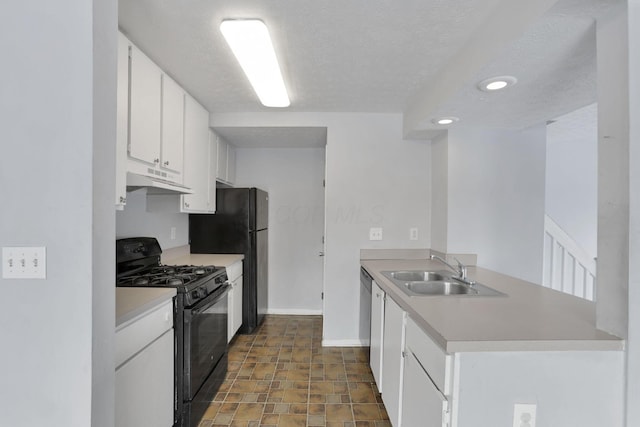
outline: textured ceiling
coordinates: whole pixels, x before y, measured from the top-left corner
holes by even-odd
[[[215,127],[214,131],[225,140],[232,141],[235,146],[243,148],[297,148],[301,147],[310,148],[324,147],[326,144],[327,128],[323,127]]]
[[[435,78],[446,74],[452,65],[449,59],[469,42],[475,31],[504,0],[351,0],[340,2],[321,0],[120,0],[119,24],[124,33],[213,113],[275,111],[261,106],[218,30],[219,23],[226,18],[259,17],[270,27],[293,104],[283,112],[402,112],[412,94],[427,84],[438,84]],[[473,79],[460,83],[457,92],[438,105],[434,115],[455,115],[462,119],[455,126],[478,126],[522,128],[549,120],[594,102],[596,69],[594,18],[605,15],[611,7],[624,0],[561,0],[530,28],[524,29],[522,38],[508,42],[498,56],[473,73]],[[316,146],[321,137],[317,128],[305,128],[309,136],[293,129],[258,128],[245,130],[221,129],[231,143],[244,146]],[[476,83],[486,77],[505,74],[515,75],[520,83],[504,92],[488,94],[477,90]]]

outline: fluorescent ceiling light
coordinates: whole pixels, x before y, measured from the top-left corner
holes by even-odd
[[[224,20],[220,25],[220,29],[226,40],[263,105],[270,107],[289,107],[290,102],[268,30],[266,26],[260,19],[239,19],[237,20]]]
[[[459,121],[459,118],[451,116],[450,117],[446,117],[434,118],[431,122],[438,125],[449,125],[455,122]]]
[[[478,83],[478,88],[483,91],[490,92],[500,90],[516,84],[518,80],[512,76],[497,76],[490,78],[486,79]]]

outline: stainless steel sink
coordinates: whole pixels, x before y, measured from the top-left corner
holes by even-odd
[[[445,271],[392,271],[386,276],[394,280],[400,281],[415,282],[419,282],[440,281],[451,278],[449,273]]]
[[[460,280],[447,271],[400,270],[402,271],[383,271],[382,274],[391,280],[391,282],[408,295],[412,297],[419,296],[499,296],[504,294],[479,283],[468,284]]]

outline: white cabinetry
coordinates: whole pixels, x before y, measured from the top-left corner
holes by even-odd
[[[383,357],[382,348],[383,340],[385,292],[373,280],[372,284],[371,303],[371,326],[370,349],[370,366],[379,391],[382,392],[382,371]]]
[[[239,261],[226,268],[229,281],[231,285],[231,289],[228,295],[228,341],[231,341],[242,324],[242,317],[243,279],[242,273],[243,263]]]
[[[179,173],[183,171],[184,125],[184,118],[185,114],[184,101],[185,93],[181,87],[166,74],[162,76],[162,123],[161,146],[161,158],[162,162],[161,167]]]
[[[236,148],[219,136],[217,136],[217,152],[218,156],[217,161],[217,172],[216,179],[223,183],[231,185],[235,182],[236,166]]]
[[[127,159],[129,100],[129,55],[130,41],[122,34],[118,32],[117,73],[117,123],[116,146],[116,173],[115,180],[116,184],[115,203],[117,209],[122,210],[126,204],[126,185]]]
[[[183,143],[184,91],[135,45],[130,45],[129,91],[129,108],[128,125],[129,131],[127,172],[150,176],[182,185],[183,153]]]
[[[174,378],[174,363],[173,302],[169,301],[157,308],[150,310],[116,328],[115,342],[116,346],[115,399],[115,425],[119,427],[133,427],[146,426],[169,427],[173,426]]]
[[[161,114],[161,98],[162,70],[135,46],[131,45],[130,101],[130,131],[129,156],[153,166],[159,164],[160,160]]]
[[[384,312],[384,327],[382,346],[382,398],[390,420],[393,426],[401,426],[400,406],[402,399],[403,357],[405,330],[406,314],[398,305],[394,300],[387,295],[385,299]]]
[[[427,427],[445,427],[449,421],[448,413],[449,403],[445,394],[451,394],[451,370],[452,356],[444,353],[416,324],[410,317],[406,326],[406,338],[403,381],[403,388],[401,410],[402,425],[408,426],[419,425]]]
[[[209,130],[209,113],[194,98],[187,94],[185,98],[184,133],[185,151],[184,160],[185,165],[184,174],[184,184],[193,190],[194,194],[185,195],[181,196],[182,200],[181,207],[181,212],[207,213],[215,211],[215,205],[210,207],[209,162],[210,157]]]

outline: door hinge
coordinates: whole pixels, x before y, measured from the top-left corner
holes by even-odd
[[[326,180],[323,179],[322,184],[323,187],[326,187]]]
[[[321,300],[325,299],[324,298],[324,292],[322,292],[321,295]]]
[[[326,243],[325,242],[325,238],[326,237],[322,236],[322,244]]]

